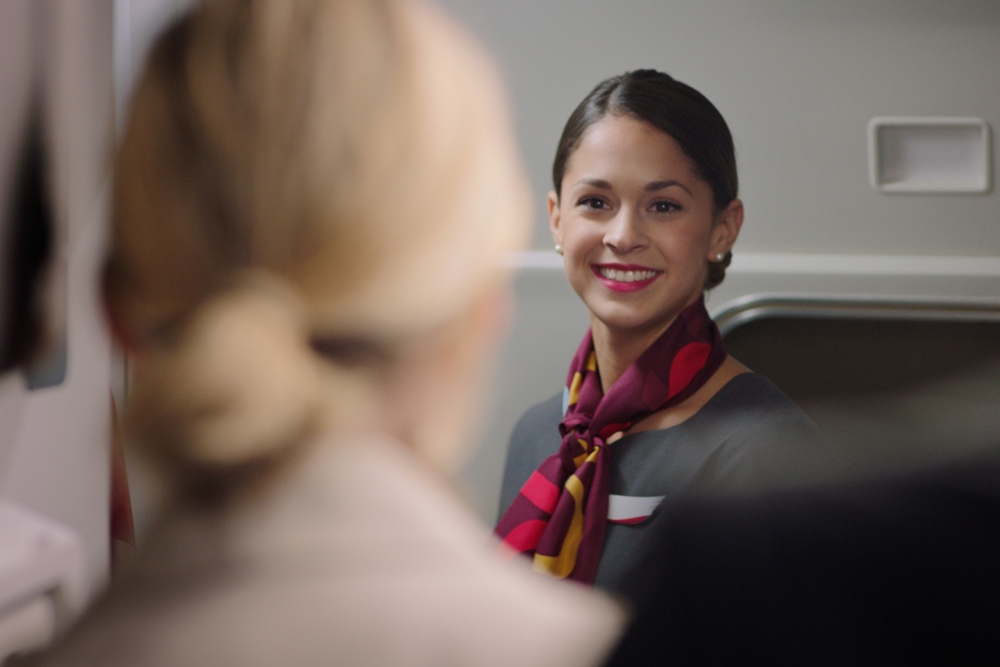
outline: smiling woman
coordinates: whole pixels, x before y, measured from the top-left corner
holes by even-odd
[[[735,198],[717,211],[711,185],[703,179],[675,139],[647,123],[628,116],[608,115],[592,125],[579,141],[563,178],[563,194],[550,193],[549,208],[553,236],[564,249],[567,278],[591,311],[593,327],[605,392],[617,379],[623,370],[671,324],[679,312],[700,299],[706,283],[709,263],[715,256],[725,256],[738,235],[743,216],[742,202]]]
[[[522,418],[513,435],[502,488],[501,506],[506,508],[495,530],[508,546],[533,558],[535,569],[615,590],[645,549],[645,522],[665,501],[699,489],[754,489],[774,484],[785,472],[800,470],[823,447],[813,422],[771,383],[726,354],[719,331],[705,309],[703,294],[722,281],[743,222],[732,137],[719,111],[701,93],[661,72],[640,70],[605,80],[572,113],[557,148],[548,208],[552,233],[569,282],[590,311],[591,327],[572,362],[563,394],[537,405]]]

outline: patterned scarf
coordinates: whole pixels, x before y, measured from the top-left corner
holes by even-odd
[[[624,372],[607,393],[603,394],[590,330],[585,336],[570,366],[564,397],[564,417],[559,427],[563,439],[558,452],[547,458],[530,477],[498,523],[495,532],[510,549],[532,556],[535,570],[586,583],[594,582],[603,546],[605,527],[608,517],[611,445],[623,436],[623,432],[648,415],[684,401],[705,384],[727,357],[720,334],[700,299],[683,310],[665,332]]]

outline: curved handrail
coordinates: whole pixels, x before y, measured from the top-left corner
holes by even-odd
[[[758,294],[745,296],[726,303],[714,314],[714,318],[723,336],[755,320],[773,317],[847,318],[913,320],[973,321],[1000,321],[1000,298],[968,299],[953,299],[938,297],[885,297],[848,295],[829,296],[776,294]]]

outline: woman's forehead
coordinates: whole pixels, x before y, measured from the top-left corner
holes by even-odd
[[[611,182],[626,180],[637,180],[647,184],[664,181],[683,181],[700,180],[694,164],[674,138],[649,124],[627,116],[608,115],[588,127],[568,161],[563,183],[571,187],[581,181],[596,180]]]

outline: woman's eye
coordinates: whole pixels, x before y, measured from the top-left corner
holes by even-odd
[[[581,206],[588,209],[599,210],[610,208],[608,204],[604,200],[599,197],[584,197],[577,201],[577,206]]]
[[[658,213],[670,213],[680,211],[682,207],[675,202],[663,200],[657,200],[652,205],[653,210]]]

